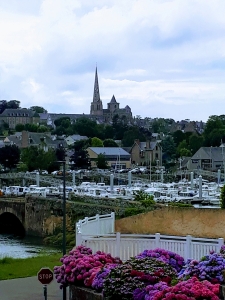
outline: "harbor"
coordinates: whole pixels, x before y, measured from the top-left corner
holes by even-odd
[[[77,195],[101,198],[115,199],[117,198],[130,201],[134,200],[135,194],[140,191],[152,196],[155,202],[164,204],[173,203],[181,203],[194,205],[196,207],[212,207],[219,208],[220,204],[220,195],[223,184],[220,179],[220,173],[218,172],[216,180],[212,181],[205,179],[200,175],[194,177],[194,173],[190,171],[189,180],[185,177],[178,181],[165,182],[165,177],[162,172],[156,181],[149,180],[132,174],[132,170],[125,174],[106,172],[100,173],[99,182],[94,181],[95,177],[89,177],[90,181],[81,178],[78,182],[75,177],[75,172],[71,175],[70,179],[65,178],[65,199],[70,200],[73,195]],[[28,195],[36,197],[40,197],[60,199],[64,198],[64,191],[63,178],[55,178],[51,176],[44,176],[37,173],[33,175],[29,175],[35,184],[25,185],[27,186],[17,185],[2,186],[1,191],[2,197],[6,196],[21,197]],[[27,178],[27,174],[24,174],[23,181]]]

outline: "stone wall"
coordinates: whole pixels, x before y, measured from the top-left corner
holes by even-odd
[[[25,217],[25,226],[27,235],[44,237],[48,235],[54,234],[55,229],[62,224],[62,214],[63,216],[62,207],[62,200],[54,200],[43,198],[30,197],[26,197],[25,204],[25,208],[26,212]]]
[[[221,237],[225,239],[225,210],[219,209],[211,209],[207,208],[203,209],[170,207],[161,206],[150,212],[129,217],[118,220],[116,220],[115,228],[117,232],[139,234],[154,234],[158,232],[164,235],[173,235],[182,236],[191,235],[196,237],[215,238],[219,238]]]

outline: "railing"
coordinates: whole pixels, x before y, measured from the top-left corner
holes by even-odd
[[[0,179],[25,179],[37,182],[37,178],[36,174],[25,173],[23,172],[20,172],[16,173],[4,173],[0,174]],[[58,178],[55,178],[51,175],[40,175],[39,173],[39,177],[38,181],[48,185],[51,186],[57,186],[62,185],[62,179]],[[73,184],[72,180],[66,180],[65,184],[69,186]]]
[[[97,215],[93,217],[86,217],[82,220],[79,220],[76,224],[76,233],[80,235],[80,234],[84,235],[86,234],[91,235],[95,235],[106,234],[115,232],[115,227],[114,229],[115,223],[115,214],[116,213],[112,212],[109,214],[101,215]],[[76,238],[79,239],[79,237]]]
[[[216,239],[198,238],[193,237],[189,235],[185,237],[177,236],[172,236],[160,235],[160,233],[156,233],[155,235],[145,235],[123,234],[118,233],[114,234],[102,234],[98,236],[86,235],[81,233],[77,233],[76,245],[84,245],[91,248],[94,253],[99,250],[107,253],[111,253],[112,256],[118,256],[124,261],[132,257],[137,255],[143,251],[157,248],[162,248],[166,250],[172,251],[184,257],[186,260],[190,258],[199,260],[203,256],[208,254],[212,250],[218,253],[220,249],[224,242],[223,238]]]

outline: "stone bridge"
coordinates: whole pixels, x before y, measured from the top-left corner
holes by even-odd
[[[30,197],[22,198],[17,197],[13,198],[0,197],[0,233],[10,233],[19,236],[30,235],[43,237],[50,234],[54,234],[54,230],[59,226],[61,226],[63,213],[62,206],[62,200],[49,199],[43,198]]]

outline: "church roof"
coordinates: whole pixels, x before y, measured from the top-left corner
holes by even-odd
[[[97,102],[101,101],[100,98],[99,86],[98,81],[97,67],[96,66],[95,78],[94,89],[93,98],[93,102]]]
[[[110,103],[117,103],[117,102],[114,95],[113,95],[111,100]]]

